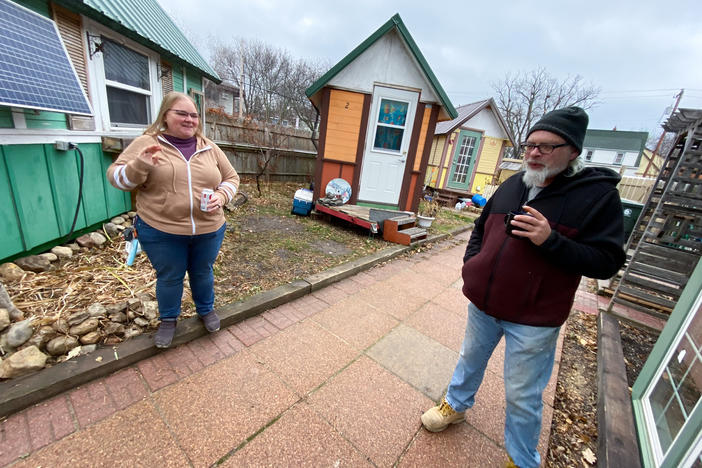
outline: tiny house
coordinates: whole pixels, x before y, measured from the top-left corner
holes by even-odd
[[[0,261],[40,251],[74,237],[132,208],[130,194],[115,189],[106,181],[105,171],[116,155],[154,120],[163,96],[173,90],[188,93],[204,106],[204,79],[221,81],[155,0],[0,0],[0,61],[3,65],[3,84],[0,88],[0,213],[4,222],[0,226]]]
[[[417,207],[423,184],[432,137],[437,122],[457,117],[457,113],[398,14],[395,15],[307,89],[306,94],[320,114],[319,141],[314,182],[315,198],[323,196],[327,183],[336,178],[342,178],[350,184],[352,192],[350,203],[381,208],[414,211]]]
[[[468,194],[482,193],[486,185],[494,184],[499,178],[500,172],[511,164],[518,169],[521,165],[521,161],[505,158],[506,149],[517,146],[493,99],[484,100],[458,107],[458,115],[455,119],[438,124],[433,137],[427,171],[424,184],[433,188]]]

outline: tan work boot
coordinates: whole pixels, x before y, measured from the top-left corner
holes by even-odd
[[[462,422],[465,416],[465,412],[456,412],[443,397],[441,403],[425,412],[421,417],[422,424],[429,432],[439,432],[445,429],[450,424],[456,424]]]

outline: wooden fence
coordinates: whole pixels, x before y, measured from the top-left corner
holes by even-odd
[[[620,193],[620,198],[644,204],[648,198],[656,179],[654,178],[632,177],[622,177],[622,179],[618,185],[618,189]],[[492,196],[499,186],[497,185],[486,185],[483,192],[483,196],[488,199]]]
[[[231,119],[216,112],[207,112],[206,133],[225,153],[239,174],[245,177],[258,175],[268,159],[270,161],[263,174],[267,180],[309,182],[313,180],[317,152],[311,138],[311,132],[282,127],[262,127],[253,122],[241,122]]]

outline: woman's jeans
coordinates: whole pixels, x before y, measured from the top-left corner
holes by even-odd
[[[497,319],[484,313],[471,303],[468,308],[468,322],[460,356],[447,391],[446,399],[453,409],[460,412],[473,406],[476,393],[483,379],[487,363],[494,349],[503,335],[505,339],[504,376],[506,404],[505,443],[507,451],[517,466],[525,468],[540,466],[540,455],[536,449],[540,435],[543,404],[541,395],[551,376],[560,327],[539,327],[523,325]]]
[[[137,217],[135,224],[139,241],[157,274],[156,293],[161,320],[174,320],[180,315],[185,272],[187,271],[193,300],[198,314],[202,316],[214,310],[214,282],[213,267],[223,240],[226,229],[226,224],[216,231],[211,233],[190,236],[165,233],[150,226]]]

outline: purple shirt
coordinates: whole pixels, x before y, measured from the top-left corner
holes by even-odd
[[[171,135],[166,134],[162,134],[163,137],[180,151],[185,158],[188,161],[195,152],[197,145],[197,137],[195,136],[186,139],[182,139]]]

